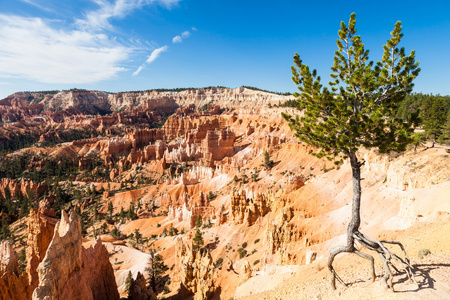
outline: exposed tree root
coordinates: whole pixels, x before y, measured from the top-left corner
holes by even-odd
[[[357,231],[352,234],[351,244],[346,246],[339,246],[331,250],[328,262],[328,267],[332,275],[331,278],[331,285],[333,289],[336,289],[336,279],[345,286],[348,286],[337,273],[332,265],[336,256],[342,253],[354,253],[361,257],[370,261],[372,274],[372,283],[375,279],[376,275],[375,273],[374,260],[373,256],[359,251],[355,246],[355,242],[358,241],[363,246],[370,250],[377,252],[382,260],[384,268],[384,275],[382,279],[385,289],[390,289],[394,292],[392,269],[397,273],[399,273],[398,268],[392,263],[392,259],[398,261],[402,266],[409,279],[415,283],[418,286],[417,282],[414,275],[414,269],[410,262],[410,261],[402,244],[398,241],[372,240],[365,235],[358,231]],[[402,251],[404,258],[401,257],[389,250],[384,244],[398,245]]]

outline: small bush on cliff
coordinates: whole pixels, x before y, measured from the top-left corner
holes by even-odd
[[[219,260],[218,258],[215,264],[216,268],[221,268],[223,263],[223,258],[219,258]]]
[[[247,254],[247,250],[243,249],[244,248],[240,248],[238,249],[239,257],[241,258],[245,257]]]
[[[171,236],[178,235],[179,231],[178,229],[173,226],[173,225],[172,223],[169,229],[169,236]]]
[[[216,198],[216,194],[211,191],[209,191],[208,195],[208,199],[210,200],[214,200],[212,199]]]
[[[426,256],[432,253],[431,252],[429,249],[422,249],[418,251],[418,257],[421,259]]]

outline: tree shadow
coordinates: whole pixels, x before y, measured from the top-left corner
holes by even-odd
[[[420,290],[427,289],[433,289],[436,281],[430,274],[433,270],[440,268],[448,268],[450,273],[450,264],[438,263],[440,264],[417,264],[413,265],[413,270],[418,286],[415,285],[415,288],[398,291],[395,291],[399,293],[412,292],[416,292]],[[393,278],[399,278],[398,280],[394,284],[394,289],[396,284],[404,283],[410,280],[407,275],[404,271],[401,271]],[[398,275],[403,275],[400,278],[398,276]]]
[[[171,296],[165,299],[176,300],[191,300],[194,298],[194,294],[191,292],[182,284],[176,295]],[[221,293],[222,291],[220,286],[218,286],[214,292],[213,294],[207,295],[207,298],[213,300],[217,299],[217,300],[221,299]]]
[[[217,248],[219,243],[219,240],[215,240],[217,241],[211,242],[209,243],[204,246],[203,248],[208,250],[211,251]]]
[[[247,143],[247,144],[240,145],[238,146],[234,146],[234,152],[235,154],[243,150],[249,146],[251,145],[251,143]]]
[[[187,289],[182,283],[180,287],[180,288],[176,294],[165,299],[176,300],[188,300],[193,299],[194,295],[194,294]]]

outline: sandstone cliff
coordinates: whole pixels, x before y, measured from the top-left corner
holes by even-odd
[[[81,236],[80,217],[72,212],[69,217],[63,210],[61,219],[56,225],[53,238],[48,248],[44,258],[37,268],[39,279],[39,283],[33,294],[33,299],[119,299],[119,295],[117,289],[112,268],[106,248],[102,245],[99,239],[93,248],[83,249],[81,243]]]

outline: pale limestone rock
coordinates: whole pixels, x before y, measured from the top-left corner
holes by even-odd
[[[18,256],[9,240],[3,240],[0,244],[0,273],[5,272],[11,272],[17,271],[18,265]]]
[[[305,264],[310,264],[315,261],[317,256],[317,252],[316,251],[312,251],[308,250],[306,252],[306,260]]]
[[[252,274],[252,271],[249,262],[245,260],[242,265],[239,272],[240,283],[239,284],[241,285],[251,278]]]

